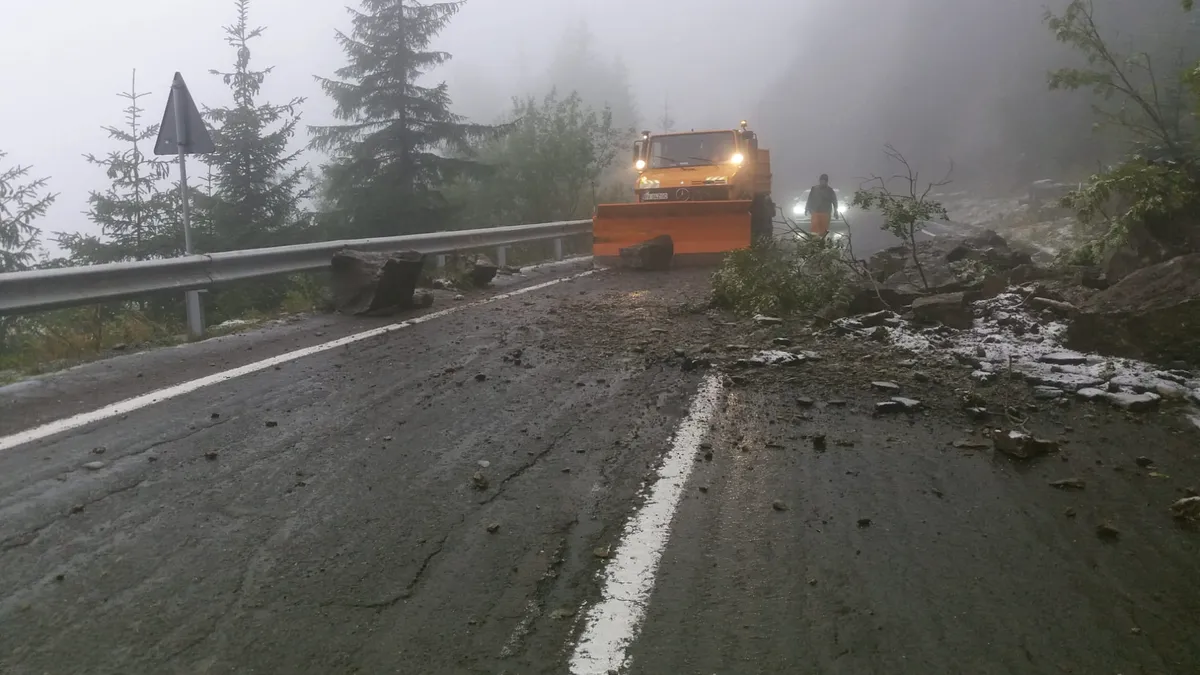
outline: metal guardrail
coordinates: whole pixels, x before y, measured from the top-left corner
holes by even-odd
[[[6,273],[0,275],[0,315],[40,311],[128,298],[153,292],[198,290],[221,284],[282,274],[320,270],[328,267],[333,253],[345,248],[373,252],[411,250],[430,255],[548,240],[556,240],[556,257],[561,258],[561,238],[591,233],[592,224],[590,219],[537,224],[353,240],[345,240],[188,256],[165,259]]]

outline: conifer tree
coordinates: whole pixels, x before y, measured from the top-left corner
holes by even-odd
[[[430,49],[431,40],[463,6],[464,0],[424,4],[409,0],[361,0],[361,10],[351,8],[353,29],[350,34],[336,33],[350,63],[336,72],[336,78],[316,78],[336,105],[336,114],[345,124],[312,128],[314,148],[331,153],[331,163],[326,167],[329,193],[347,236],[393,235],[440,229],[448,224],[453,209],[441,191],[449,181],[461,175],[482,172],[483,166],[471,158],[471,142],[494,133],[494,127],[470,123],[450,111],[451,101],[445,82],[430,87],[417,84],[419,78],[449,60],[450,54]]]
[[[72,259],[81,263],[95,263],[171,256],[176,254],[182,236],[173,231],[177,220],[173,193],[160,189],[161,183],[169,174],[169,162],[143,154],[144,145],[153,142],[158,132],[158,124],[143,125],[141,99],[150,93],[137,91],[136,70],[132,73],[130,90],[117,95],[128,102],[124,112],[126,125],[104,127],[110,139],[121,143],[125,149],[112,151],[102,157],[91,154],[83,155],[89,163],[104,168],[111,185],[104,192],[92,191],[89,197],[88,217],[100,227],[105,238],[75,234],[59,234],[59,244],[70,251]]]
[[[28,177],[31,167],[18,165],[10,168],[0,168],[0,273],[24,270],[33,264],[40,241],[40,230],[32,223],[44,215],[57,198],[58,194],[44,194],[47,178],[32,179]],[[0,150],[0,161],[4,160],[8,153]]]
[[[257,70],[251,67],[251,42],[263,34],[265,27],[251,27],[249,20],[249,0],[235,0],[236,20],[224,28],[227,44],[234,48],[235,56],[232,71],[211,70],[232,90],[232,106],[206,109],[216,152],[205,158],[210,170],[209,187],[196,197],[206,225],[202,246],[209,251],[232,250],[296,243],[301,235],[301,202],[309,195],[304,183],[307,166],[297,164],[300,150],[289,151],[288,145],[295,135],[300,119],[298,109],[305,99],[294,98],[280,105],[258,101],[263,83],[274,67]]]

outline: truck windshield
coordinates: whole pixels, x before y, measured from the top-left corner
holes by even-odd
[[[651,141],[650,156],[648,163],[651,168],[665,168],[681,166],[713,165],[729,161],[736,151],[736,146],[733,132],[710,132],[656,137]]]

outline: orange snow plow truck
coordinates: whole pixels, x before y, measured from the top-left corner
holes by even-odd
[[[771,177],[769,151],[759,147],[756,134],[743,121],[738,129],[651,134],[648,130],[634,146],[634,166],[637,171],[634,203],[597,204],[593,219],[593,257],[598,264],[617,264],[621,249],[667,234],[673,241],[675,264],[715,264],[729,251],[748,247],[758,238],[772,236],[772,221],[776,210],[771,198]]]

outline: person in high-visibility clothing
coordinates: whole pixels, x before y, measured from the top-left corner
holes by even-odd
[[[823,238],[827,235],[832,215],[837,216],[839,207],[836,193],[829,185],[829,178],[827,174],[822,174],[819,179],[819,184],[814,186],[810,189],[805,208],[805,213],[811,217],[810,230],[812,234]]]

